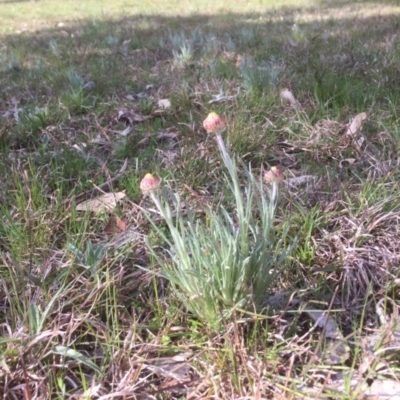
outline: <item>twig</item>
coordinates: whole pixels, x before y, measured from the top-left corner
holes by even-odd
[[[85,192],[63,201],[63,204],[71,203],[74,199],[76,202],[80,202],[89,198],[92,198],[94,195],[110,191],[114,183],[125,173],[128,163],[128,159],[126,159],[123,165],[114,177],[105,182],[99,186],[97,186]]]

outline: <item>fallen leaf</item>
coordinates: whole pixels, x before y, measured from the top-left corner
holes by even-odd
[[[337,327],[335,322],[332,317],[329,316],[325,311],[315,310],[307,310],[306,314],[307,313],[315,323],[319,327],[325,329],[324,333],[326,337],[334,339],[341,339],[341,334]]]
[[[94,88],[95,87],[95,83],[93,81],[89,81],[87,82],[83,85],[83,89],[90,90]]]
[[[400,383],[397,381],[388,379],[384,380],[378,380],[376,379],[371,385],[363,394],[369,398],[373,399],[390,400],[400,400]]]
[[[148,94],[146,92],[142,92],[136,93],[132,92],[124,97],[126,98],[126,99],[131,101],[135,101],[139,100],[143,98],[148,98]]]
[[[173,378],[179,381],[183,380],[188,377],[190,370],[190,366],[187,362],[187,359],[190,354],[183,353],[172,357],[162,357],[155,359],[147,359],[144,367],[160,376],[167,378]]]
[[[323,358],[325,363],[330,365],[341,364],[349,358],[350,354],[350,349],[341,332],[338,328],[334,320],[326,311],[314,310],[308,309],[306,312],[311,318],[315,322],[315,326],[322,327],[325,340],[324,345],[324,350],[320,349],[320,357]]]
[[[301,105],[300,104],[295,98],[293,94],[288,89],[284,88],[280,93],[280,97],[282,102],[284,101],[289,102],[293,109],[301,109]]]
[[[324,344],[324,348],[321,356],[326,364],[331,365],[343,364],[350,356],[350,349],[345,340],[343,339],[338,340],[336,339],[331,339],[327,338]]]
[[[357,160],[355,158],[348,158],[341,160],[338,167],[343,168],[344,165],[342,164],[347,163],[351,165],[353,165]]]
[[[264,117],[266,121],[262,126],[263,129],[266,129],[271,126],[274,127],[275,127],[275,126],[272,121],[271,122],[268,118]]]
[[[119,201],[127,195],[123,192],[118,192],[116,193],[107,193],[103,195],[96,198],[85,201],[77,205],[76,210],[81,211],[89,211],[96,212],[106,211],[110,212],[113,211]]]
[[[355,116],[351,122],[346,132],[346,135],[352,137],[352,145],[359,156],[363,155],[362,146],[366,140],[361,131],[362,127],[364,123],[368,118],[368,114],[364,112]]]
[[[122,131],[118,132],[118,134],[124,137],[128,135],[132,129],[132,128],[128,126],[127,128]]]
[[[222,102],[234,100],[236,99],[237,95],[232,95],[228,96],[228,95],[219,94],[217,95],[212,95],[213,99],[208,102],[210,104]]]
[[[303,175],[298,177],[290,178],[285,180],[286,185],[290,186],[291,187],[296,187],[304,183],[311,184],[317,181],[318,177],[317,176],[309,175]]]
[[[354,117],[348,128],[345,135],[349,135],[353,136],[360,131],[361,128],[363,124],[368,118],[368,117],[367,113],[363,112]]]
[[[109,143],[109,141],[99,134],[97,134],[96,137],[91,140],[90,139],[90,143],[93,143],[101,145],[105,145]]]
[[[122,247],[128,244],[132,245],[132,244],[136,243],[140,240],[141,236],[141,234],[137,231],[136,227],[131,225],[130,227],[126,228],[126,230],[117,234],[117,235],[113,236],[111,240],[109,241],[108,245],[117,248]]]
[[[166,109],[164,108],[160,108],[152,110],[150,117],[152,118],[161,116],[162,115],[166,112]]]
[[[171,103],[169,99],[160,99],[157,104],[159,105],[157,106],[163,109],[167,109],[171,107]]]
[[[126,225],[125,221],[116,216],[117,217],[111,217],[108,222],[104,229],[104,233],[108,234],[106,235],[118,234],[126,231]]]
[[[157,132],[156,137],[157,135],[157,139],[162,140],[172,140],[177,138],[178,137],[178,133],[173,131],[168,131],[168,130],[166,131],[161,131]]]
[[[149,116],[145,116],[135,112],[131,110],[123,109],[125,110],[120,110],[118,113],[118,120],[122,121],[131,125],[135,123],[143,122],[153,117]]]
[[[78,144],[74,144],[72,147],[76,149],[77,151],[82,153],[85,151],[82,149],[88,146],[84,143],[82,143],[80,147]]]

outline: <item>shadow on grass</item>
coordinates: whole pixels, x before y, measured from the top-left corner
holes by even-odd
[[[362,5],[364,5],[367,7],[375,3],[368,0],[359,0],[355,1],[349,0],[319,0],[318,2],[318,6],[325,8],[340,8],[348,6],[355,7]],[[400,1],[398,0],[382,0],[378,3],[376,2],[375,4],[377,7],[387,5],[393,5],[398,6],[400,5]]]
[[[399,85],[397,56],[394,52],[399,40],[396,36],[400,23],[397,15],[371,15],[363,12],[363,7],[352,15],[340,15],[340,8],[352,3],[347,1],[334,2],[321,1],[324,10],[323,15],[314,9],[286,8],[273,12],[246,14],[225,13],[217,15],[198,15],[170,17],[138,15],[121,19],[86,21],[25,34],[9,35],[0,39],[5,49],[0,64],[2,71],[0,82],[4,101],[10,91],[5,88],[21,84],[35,96],[50,96],[56,92],[57,79],[46,79],[55,75],[57,70],[73,69],[84,75],[88,74],[102,81],[102,87],[108,90],[125,84],[128,70],[134,66],[150,70],[156,63],[172,61],[174,52],[178,52],[187,44],[192,48],[194,55],[200,56],[208,49],[208,58],[216,58],[223,52],[234,52],[261,62],[278,58],[285,66],[284,83],[293,87],[300,85],[306,73],[315,73],[320,70],[329,71],[337,76],[351,76],[370,80],[365,83],[372,84],[376,74],[387,76],[388,86]],[[37,83],[37,74],[41,71],[47,88],[44,92]],[[393,63],[382,63],[383,55],[393,51]],[[113,85],[104,85],[109,80]],[[118,74],[121,79],[113,80]]]
[[[263,13],[247,13],[239,14],[226,12],[215,15],[198,14],[172,17],[136,15],[118,19],[85,20],[31,33],[8,35],[0,39],[3,50],[0,60],[0,112],[9,111],[16,100],[22,108],[58,107],[67,108],[70,114],[83,115],[96,107],[104,107],[99,112],[105,113],[123,107],[127,94],[142,92],[150,83],[160,99],[175,93],[180,103],[177,109],[187,108],[188,114],[202,115],[212,94],[216,94],[223,86],[240,88],[247,85],[246,78],[256,93],[262,85],[258,71],[267,71],[269,80],[275,74],[273,84],[266,86],[266,90],[275,92],[287,86],[301,102],[315,101],[345,110],[346,116],[370,109],[377,103],[390,102],[397,105],[400,82],[399,66],[400,61],[398,29],[400,23],[398,15],[384,15],[379,11],[376,15],[367,8],[360,7],[344,14],[336,3],[321,2],[324,6],[323,11],[315,7],[305,8],[288,7]],[[142,110],[152,109],[152,105],[142,99],[140,106]],[[204,88],[198,102],[192,102],[200,88]],[[253,75],[244,75],[244,67],[248,68]],[[82,118],[78,124],[84,124],[86,119]],[[65,114],[57,119],[65,119]]]
[[[30,2],[37,2],[41,0],[0,0],[0,4],[5,3],[13,3]]]

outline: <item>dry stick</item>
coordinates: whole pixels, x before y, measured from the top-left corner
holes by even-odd
[[[31,389],[30,391],[29,382],[27,371],[24,361],[23,356],[22,354],[20,357],[20,362],[22,367],[25,384],[24,390],[25,396],[25,397],[27,400],[31,400],[32,398]]]
[[[124,163],[120,170],[119,170],[115,176],[106,182],[99,186],[97,186],[85,192],[63,201],[63,204],[71,203],[74,199],[77,203],[79,200],[79,202],[92,197],[96,194],[109,191],[111,188],[112,184],[116,182],[125,172],[128,164],[128,159],[125,159]]]

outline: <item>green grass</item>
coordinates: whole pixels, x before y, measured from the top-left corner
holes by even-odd
[[[400,237],[398,226],[400,212],[398,159],[399,145],[399,6],[396,2],[298,1],[174,1],[155,2],[43,1],[4,1],[0,5],[0,305],[0,397],[21,399],[132,398],[149,395],[162,399],[201,398],[235,398],[276,399],[315,398],[356,399],[371,394],[375,384],[400,377],[397,331]],[[261,299],[250,296],[260,282],[242,281],[245,291],[222,307],[218,277],[222,270],[217,255],[235,256],[235,235],[248,242],[251,261],[261,254],[252,238],[264,216],[263,208],[254,207],[241,217],[237,202],[249,200],[250,187],[273,165],[284,171],[272,225],[277,250],[290,251],[285,268],[271,273]],[[227,118],[224,140],[230,154],[244,161],[246,168],[238,161],[239,188],[233,190],[214,137],[202,128],[202,122],[211,110]],[[178,219],[161,219],[152,200],[140,193],[140,181],[148,171],[160,177],[170,190],[170,207],[178,213]],[[102,194],[123,191],[127,194],[112,212],[85,213],[76,209],[77,204]],[[181,284],[196,271],[209,286],[189,294]],[[346,134],[349,122],[362,111],[369,117],[355,137]],[[126,232],[106,233],[111,216],[125,220]],[[174,252],[174,226],[193,227],[191,233],[181,229],[181,252]],[[296,109],[279,97],[283,88],[290,90],[299,104]],[[316,322],[310,315],[318,311],[328,312],[330,325]],[[213,310],[206,318],[200,309],[206,292],[215,297],[206,300]],[[172,107],[161,110],[157,102],[169,98]],[[246,262],[243,257],[235,267],[240,273]],[[178,269],[186,256],[188,271]],[[221,238],[229,227],[230,237]],[[172,204],[179,196],[185,202]]]

